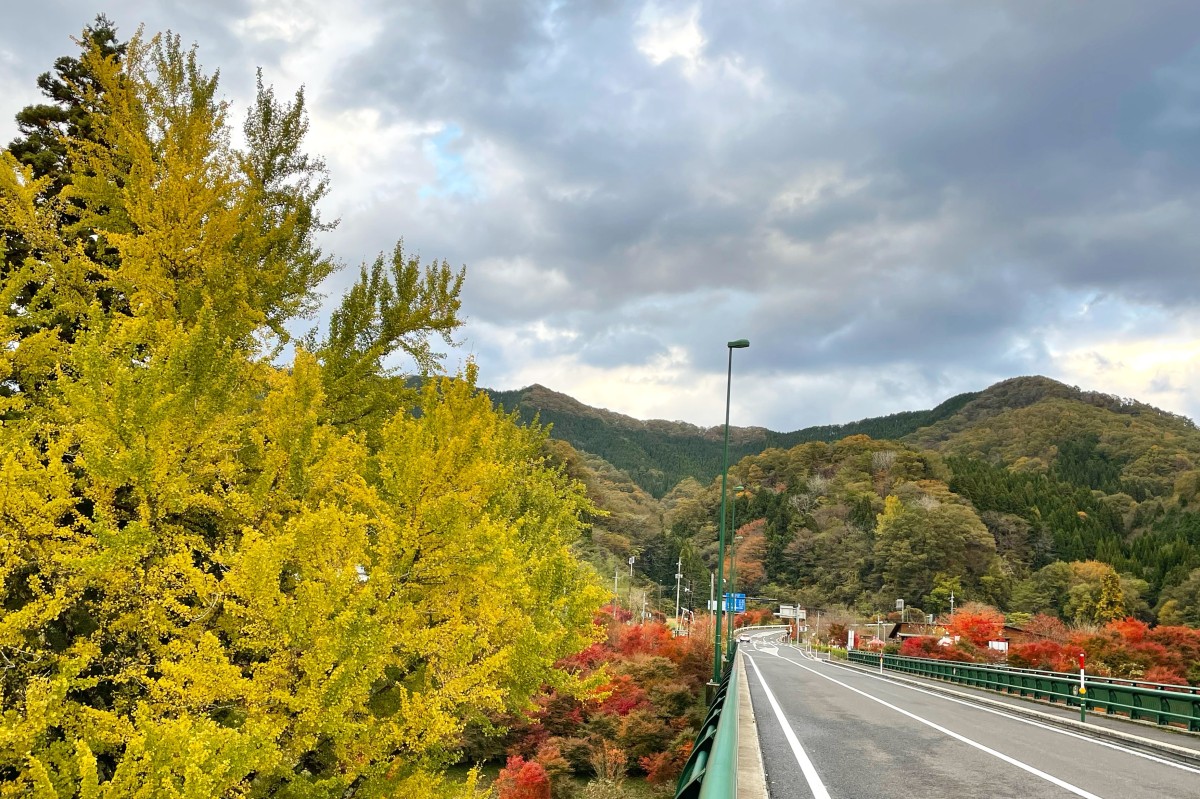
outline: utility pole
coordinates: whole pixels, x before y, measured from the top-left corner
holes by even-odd
[[[617,603],[619,596],[618,589],[619,567],[614,567],[614,582],[613,605],[613,616],[615,620],[616,614]]]
[[[636,557],[631,555],[628,559],[630,581],[629,592],[629,607],[631,616],[630,620],[630,624],[633,624],[633,611],[634,605],[632,596],[633,592],[633,567]]]
[[[950,615],[953,616],[955,609],[955,595],[952,589],[950,596]]]
[[[681,555],[677,561],[677,571],[675,575],[676,581],[676,592],[675,615],[677,626],[680,614],[680,594],[682,574],[681,569]]]
[[[710,598],[709,602],[710,618],[710,627],[713,626],[714,615],[715,611],[714,596],[715,576],[714,572],[710,571]]]

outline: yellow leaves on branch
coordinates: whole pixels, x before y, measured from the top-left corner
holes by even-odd
[[[325,192],[321,164],[302,155],[303,99],[280,105],[262,85],[247,128],[248,150],[234,151],[216,86],[176,38],[137,38],[120,61],[84,56],[94,78],[95,138],[68,142],[73,173],[62,198],[42,196],[48,185],[4,155],[0,170],[0,229],[28,252],[0,283],[9,313],[0,317],[0,419],[0,770],[18,777],[0,784],[0,796],[321,796],[415,790],[443,796],[436,773],[455,758],[464,724],[483,713],[524,708],[540,686],[574,687],[553,663],[587,645],[603,591],[568,551],[590,506],[581,489],[543,462],[544,434],[496,411],[475,385],[474,368],[370,408],[401,408],[364,431],[330,408],[330,384],[352,396],[359,374],[372,391],[387,390],[386,375],[362,370],[402,342],[426,370],[432,357],[422,337],[457,328],[458,275],[442,263],[420,280],[416,261],[406,261],[395,283],[367,280],[359,304],[386,316],[388,344],[373,344],[332,382],[321,357],[300,347],[286,369],[264,359],[259,338],[309,306],[330,264],[310,242],[321,226],[313,205]]]

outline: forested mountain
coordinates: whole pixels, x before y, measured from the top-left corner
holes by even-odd
[[[658,420],[643,421],[611,411],[590,407],[568,396],[536,384],[517,391],[489,391],[495,404],[517,413],[526,424],[536,418],[543,424],[553,424],[552,437],[568,442],[576,449],[597,455],[630,476],[634,482],[655,497],[662,497],[687,476],[705,482],[720,474],[723,442],[723,426],[703,428],[685,422]],[[730,463],[772,447],[785,448],[809,441],[835,441],[851,435],[863,434],[878,439],[898,439],[948,418],[980,395],[971,393],[955,396],[932,410],[905,412],[838,425],[821,425],[782,434],[759,427],[730,427]]]
[[[949,597],[983,600],[1018,615],[1045,612],[1082,624],[1103,621],[1103,613],[1127,613],[1174,622],[1200,623],[1200,469],[1200,430],[1189,420],[1132,400],[1079,390],[1040,376],[1007,380],[979,393],[957,396],[935,409],[783,434],[755,428],[733,430],[730,486],[743,485],[732,500],[739,536],[737,566],[739,590],[819,604],[842,603],[870,611],[891,607],[897,597],[930,613],[948,610]],[[599,506],[623,509],[597,521],[588,556],[608,571],[636,553],[641,580],[672,584],[676,558],[683,555],[685,575],[701,590],[715,566],[721,431],[668,422],[644,422],[591,408],[540,387],[492,396],[495,401],[554,424],[553,434],[577,447],[575,472]],[[629,480],[615,467],[633,462]],[[1102,586],[1107,579],[1110,595],[1101,603]]]

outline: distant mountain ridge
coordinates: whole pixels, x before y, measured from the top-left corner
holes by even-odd
[[[1056,456],[1059,442],[1094,435],[1101,456],[1133,463],[1159,437],[1200,460],[1200,431],[1191,420],[1135,400],[1073,387],[1043,376],[1027,376],[1004,380],[982,391],[959,394],[928,410],[909,411],[834,425],[815,426],[783,433],[760,427],[730,427],[730,464],[770,448],[789,448],[811,441],[833,442],[854,434],[901,441],[928,449],[1010,463],[1027,461],[1043,471]],[[723,426],[702,427],[682,421],[642,420],[585,404],[565,394],[537,384],[515,391],[488,391],[496,405],[515,412],[527,423],[536,418],[552,427],[551,436],[600,457],[625,472],[648,493],[659,498],[688,476],[707,483],[720,473]]]
[[[591,407],[567,395],[536,384],[519,390],[488,392],[495,404],[511,412],[515,410],[526,424],[537,418],[544,424],[552,424],[551,436],[568,442],[575,448],[598,456],[630,475],[634,482],[655,497],[661,497],[687,476],[707,483],[720,473],[723,439],[723,425],[706,428],[680,421],[654,420],[645,421],[604,409]],[[788,448],[811,441],[836,441],[851,435],[863,434],[878,439],[900,439],[951,416],[981,395],[978,391],[956,395],[930,410],[904,412],[837,425],[814,426],[790,432],[778,432],[760,427],[730,427],[730,464],[770,448]]]

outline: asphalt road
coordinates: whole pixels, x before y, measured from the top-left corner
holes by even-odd
[[[757,722],[769,793],[772,799],[890,799],[960,799],[1008,797],[1015,799],[1095,797],[1106,799],[1200,799],[1200,769],[1026,719],[885,680],[877,676],[808,659],[794,648],[745,645],[746,669]]]

